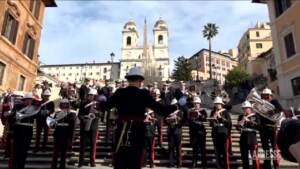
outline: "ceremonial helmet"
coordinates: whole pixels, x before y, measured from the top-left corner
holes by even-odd
[[[194,96],[193,103],[197,103],[201,104],[201,100],[200,97],[196,96],[195,98]]]
[[[172,98],[171,105],[174,105],[178,103],[177,99],[173,98],[175,99],[173,99]]]
[[[243,102],[241,107],[244,108],[252,108],[252,104],[248,101],[247,100]]]
[[[61,101],[60,99],[59,105],[60,109],[69,109],[70,107],[70,103],[68,99],[62,99]]]
[[[138,67],[134,67],[132,68],[131,68],[125,77],[127,79],[140,79],[144,80],[144,76],[140,68]]]
[[[42,95],[45,96],[50,96],[51,94],[50,90],[45,90]]]
[[[214,101],[214,104],[220,104],[224,105],[223,99],[220,97],[216,97]]]
[[[93,88],[90,88],[89,93],[87,94],[92,95],[97,95],[97,90]]]
[[[24,99],[34,99],[33,93],[31,92],[27,93],[26,93],[23,98]]]
[[[265,88],[262,92],[262,94],[268,95],[272,95],[272,93],[271,89],[267,88]]]

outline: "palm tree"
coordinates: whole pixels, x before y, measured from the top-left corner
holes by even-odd
[[[218,33],[218,31],[219,27],[214,23],[206,23],[208,24],[204,26],[203,35],[204,39],[205,37],[209,42],[209,65],[210,79],[212,79],[212,66],[211,49],[211,42],[212,38],[216,36]]]

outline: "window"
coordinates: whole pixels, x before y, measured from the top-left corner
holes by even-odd
[[[32,2],[31,0],[30,9],[30,10],[34,16],[38,19],[39,17],[40,8],[41,2],[40,0],[33,0]]]
[[[18,29],[18,22],[8,11],[5,13],[4,20],[2,29],[2,33],[1,34],[5,37],[13,44],[15,44],[16,40],[17,33]]]
[[[103,79],[106,80],[106,75],[105,76],[104,74]]]
[[[19,91],[23,91],[24,89],[25,81],[25,77],[21,75],[20,75],[19,79],[18,88]]]
[[[3,81],[5,69],[6,65],[4,63],[0,62],[0,84],[1,86]]]
[[[290,0],[276,0],[275,2],[274,0],[275,6],[276,17],[277,17],[279,16],[291,6],[291,4]]]
[[[220,62],[220,60],[218,59],[216,59],[216,63],[219,64]]]
[[[86,76],[86,73],[83,73],[84,76]]]
[[[259,37],[260,35],[259,31],[256,31],[256,37]]]
[[[56,70],[60,69],[58,68],[60,67],[56,67]]]
[[[62,76],[65,76],[65,73],[63,73]]]
[[[297,77],[291,80],[293,92],[294,96],[299,95],[300,95],[300,77]]]
[[[69,73],[69,76],[72,76],[72,73]]]
[[[226,62],[226,66],[229,67],[230,67],[230,66],[229,62]]]
[[[107,68],[105,67],[103,71],[105,73],[107,73]]]
[[[93,73],[91,71],[89,75],[93,75]]]
[[[97,72],[96,75],[100,75],[100,72]]]
[[[293,35],[294,34],[290,33],[284,37],[284,40],[286,52],[287,59],[288,58],[292,56],[296,53],[295,48],[294,42]]]
[[[79,73],[76,73],[77,76],[79,76]]]
[[[31,59],[33,59],[34,55],[34,51],[35,43],[34,39],[27,33],[25,36],[24,44],[23,49],[23,53]]]
[[[160,35],[158,37],[158,44],[163,44],[163,37],[164,36]]]
[[[126,41],[126,45],[129,46],[131,46],[131,37],[129,37],[131,36],[127,37]]]
[[[72,67],[70,67],[70,70],[72,70]]]
[[[262,48],[263,47],[262,43],[256,43],[256,48]]]
[[[160,76],[162,76],[162,72],[160,70],[159,75]]]
[[[225,66],[225,61],[222,61],[222,66]]]

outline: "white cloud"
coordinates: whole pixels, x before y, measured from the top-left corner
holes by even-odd
[[[47,64],[67,63],[90,62],[94,60],[104,62],[110,59],[109,54],[112,52],[116,53],[118,59],[120,59],[120,52],[122,39],[121,32],[124,24],[130,19],[135,20],[139,29],[140,41],[142,41],[142,35],[144,18],[147,18],[148,26],[149,41],[152,41],[152,29],[157,19],[161,16],[167,21],[169,27],[170,43],[170,52],[171,62],[175,58],[181,55],[190,56],[201,49],[208,46],[206,41],[202,36],[202,30],[204,25],[208,22],[215,22],[220,28],[219,33],[213,41],[213,49],[218,51],[224,49],[235,48],[242,34],[248,27],[252,26],[258,21],[267,21],[269,16],[266,5],[253,4],[249,1],[167,1],[92,1],[88,2],[78,1],[58,1],[58,8],[47,8],[45,15],[44,26],[40,48],[41,61]]]

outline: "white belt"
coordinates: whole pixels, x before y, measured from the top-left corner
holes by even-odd
[[[224,124],[220,123],[218,124],[216,125],[218,126],[224,126]]]
[[[65,127],[70,125],[67,123],[58,123],[57,126],[62,126]]]
[[[243,128],[242,131],[252,132],[256,132],[256,130],[249,128]]]
[[[33,124],[31,123],[23,123],[20,122],[16,123],[17,125],[26,126],[33,127]]]

